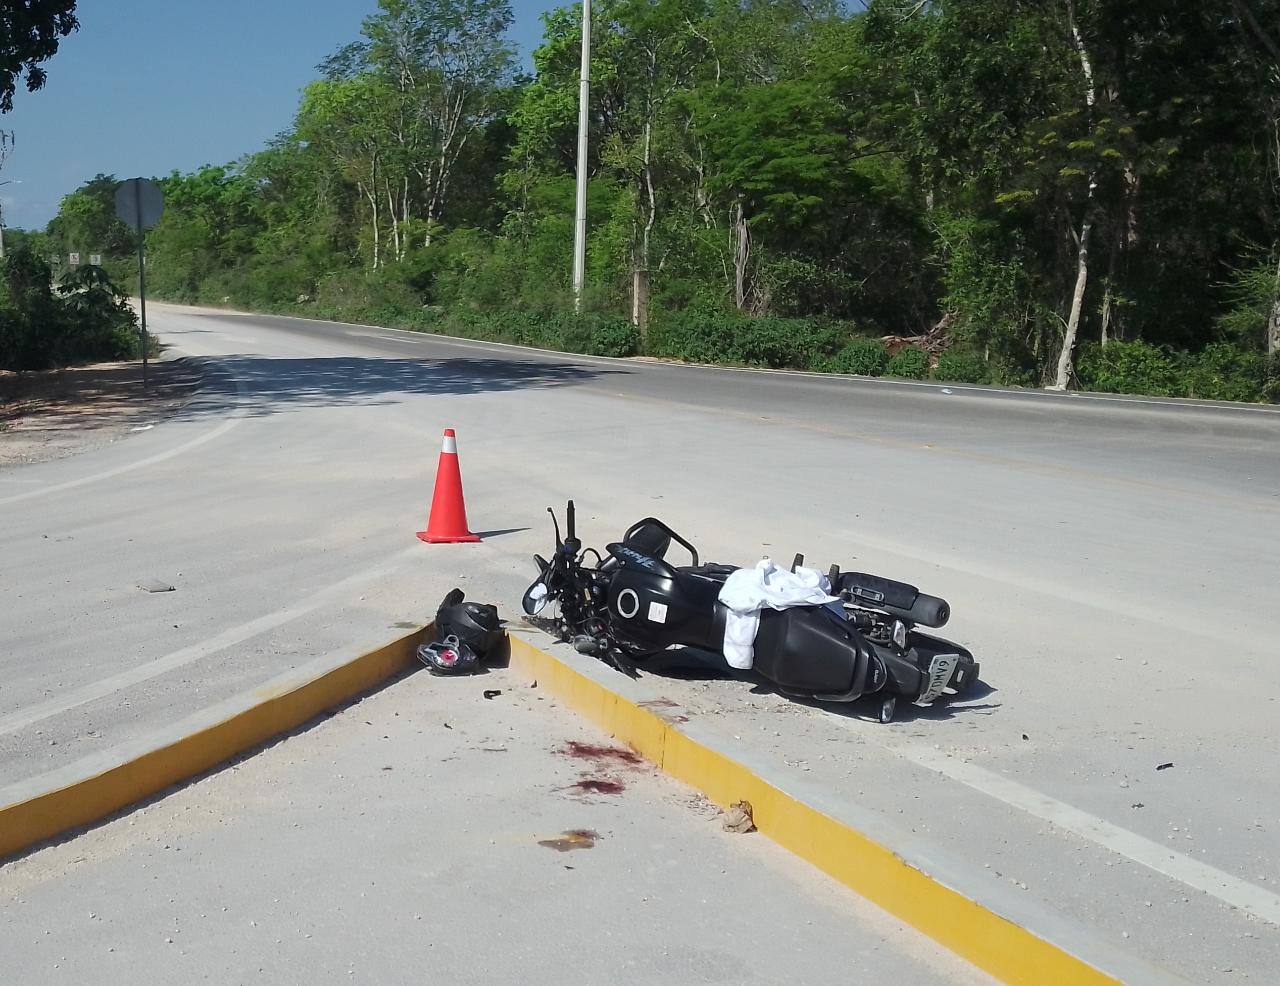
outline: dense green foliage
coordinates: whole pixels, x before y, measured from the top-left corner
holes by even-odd
[[[879,376],[885,372],[890,362],[890,355],[883,342],[877,339],[864,338],[851,341],[819,367],[829,372],[870,376]]]
[[[512,19],[508,0],[382,0],[360,37],[322,64],[289,132],[241,162],[163,178],[168,211],[146,240],[151,286],[166,298],[292,311],[590,351],[963,382],[1066,386],[1227,399],[1275,399],[1280,299],[1280,0],[1148,0],[875,0],[856,12],[833,0],[594,0],[588,271],[583,316],[570,315],[580,20],[574,5],[549,13],[531,77],[518,77],[506,31]],[[107,208],[110,179],[101,176],[67,198],[46,239],[51,253],[94,250],[124,264],[132,245]]]
[[[56,53],[61,39],[77,29],[78,22],[75,16],[76,0],[0,0],[0,113],[12,110],[12,98],[18,84],[22,82],[29,91],[35,91],[43,86],[46,76],[41,64]]]
[[[927,376],[929,365],[928,354],[922,349],[911,346],[903,349],[891,358],[885,370],[886,375],[911,379],[922,379]]]
[[[55,291],[48,263],[24,245],[8,253],[0,263],[0,368],[19,370],[38,370],[93,361],[138,358],[142,353],[136,319],[124,295],[99,267],[83,267],[65,278]]]

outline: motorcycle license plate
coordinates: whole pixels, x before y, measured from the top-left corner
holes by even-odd
[[[939,698],[948,685],[960,659],[959,654],[938,654],[931,658],[929,669],[924,675],[925,680],[924,689],[914,704],[927,705]]]

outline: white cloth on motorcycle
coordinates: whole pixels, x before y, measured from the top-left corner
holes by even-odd
[[[795,607],[839,603],[838,599],[829,594],[830,583],[826,576],[814,569],[799,567],[793,572],[765,557],[753,568],[741,568],[729,575],[719,593],[719,599],[727,608],[723,653],[730,666],[743,670],[751,669],[754,661],[754,641],[759,628],[761,610],[767,609],[782,610]]]

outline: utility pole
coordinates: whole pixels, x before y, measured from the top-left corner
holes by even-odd
[[[12,131],[8,132],[0,131],[0,169],[2,169],[14,145],[14,135]],[[6,257],[3,233],[4,226],[3,221],[3,201],[0,201],[0,260]],[[0,181],[0,187],[14,182],[14,180]]]
[[[585,276],[586,240],[587,226],[587,177],[588,157],[591,25],[591,0],[582,0],[582,32],[577,173],[574,264],[573,269],[573,287],[576,313],[581,311]]]
[[[2,198],[0,201],[0,259],[6,258],[6,251],[4,239],[4,225],[3,210],[4,206]],[[21,184],[21,180],[16,179],[0,180],[0,187],[10,184]],[[3,158],[0,156],[0,165],[3,165]]]

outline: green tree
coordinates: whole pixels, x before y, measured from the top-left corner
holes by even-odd
[[[99,174],[62,200],[57,214],[47,227],[48,245],[54,253],[61,256],[72,252],[101,254],[113,258],[127,258],[136,251],[136,234],[116,216],[115,199],[118,183],[114,176]]]
[[[44,85],[46,74],[41,64],[56,54],[60,40],[79,28],[75,14],[76,0],[0,0],[0,114],[12,110],[14,92],[19,83],[24,83],[28,91],[34,92]]]
[[[392,102],[394,91],[385,80],[366,72],[357,75],[313,82],[306,89],[295,127],[298,138],[317,149],[333,162],[342,178],[354,185],[364,206],[369,228],[370,266],[376,270],[386,261],[383,239],[385,226],[391,225],[394,235],[393,255],[399,251],[399,229],[408,212],[407,191],[401,190],[408,177],[394,169],[403,161],[388,161],[393,155],[393,138],[389,132],[386,110]]]
[[[1224,398],[1275,394],[1276,364],[1262,352],[1280,344],[1280,0],[1226,0],[1213,6],[1176,0],[873,0],[864,12],[832,0],[596,0],[591,87],[586,315],[569,315],[577,133],[580,8],[576,2],[549,13],[530,79],[515,76],[508,0],[381,0],[359,37],[323,63],[289,133],[235,164],[165,178],[167,215],[146,241],[156,289],[173,296],[309,310],[583,350],[650,353],[776,366],[881,369],[889,351],[909,353],[893,372],[921,373],[918,354],[950,347],[933,372],[954,379],[1121,388]],[[125,248],[111,217],[111,179],[103,175],[68,197],[45,239],[58,253]],[[85,298],[54,298],[66,318]],[[912,349],[880,335],[928,337]]]
[[[159,224],[147,234],[148,284],[159,294],[190,301],[203,299],[215,283],[222,284],[214,298],[231,294],[225,288],[228,273],[240,267],[254,253],[256,236],[262,225],[258,209],[258,191],[239,169],[227,166],[206,166],[191,175],[172,174],[159,182],[165,196],[166,210]]]
[[[515,74],[515,49],[506,36],[513,20],[509,0],[379,0],[380,13],[366,20],[363,31],[368,41],[365,52],[367,64],[392,82],[402,102],[395,115],[395,139],[421,186],[428,229],[444,220],[459,160],[467,146],[505,109],[504,94]]]

